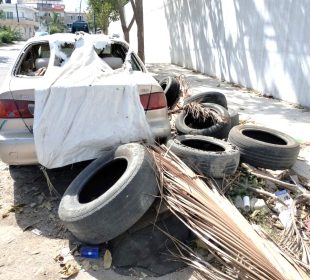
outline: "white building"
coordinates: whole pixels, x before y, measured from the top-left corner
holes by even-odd
[[[0,4],[0,8],[4,13],[4,18],[0,19],[0,26],[7,26],[20,32],[22,39],[26,40],[33,36],[34,32],[38,28],[39,24],[37,21],[37,10],[23,5],[13,4]]]

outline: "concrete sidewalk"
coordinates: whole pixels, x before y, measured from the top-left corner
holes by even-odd
[[[310,180],[310,109],[300,108],[296,105],[287,103],[282,101],[270,98],[264,97],[260,94],[253,91],[220,81],[220,80],[175,65],[167,64],[148,64],[147,68],[149,72],[154,74],[155,77],[160,79],[168,75],[182,76],[189,85],[191,94],[207,91],[220,91],[225,94],[229,107],[238,111],[240,115],[240,121],[243,121],[264,126],[281,131],[295,138],[301,145],[300,159],[293,167],[294,171]]]

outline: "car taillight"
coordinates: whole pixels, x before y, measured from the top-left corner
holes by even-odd
[[[33,114],[31,112],[29,108],[33,107],[34,103],[33,101],[17,100],[11,100],[6,99],[8,100],[0,100],[0,118],[33,118]]]
[[[167,107],[167,103],[166,98],[164,92],[153,92],[155,93],[140,95],[140,100],[142,105],[145,110],[150,110],[161,109]]]

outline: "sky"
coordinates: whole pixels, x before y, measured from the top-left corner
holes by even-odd
[[[65,10],[68,11],[79,11],[80,0],[64,0],[63,1],[65,5]],[[81,0],[82,1],[81,4],[82,2],[81,8],[82,6],[81,11],[85,10],[87,6],[87,0]]]

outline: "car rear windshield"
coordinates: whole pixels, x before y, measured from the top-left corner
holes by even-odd
[[[126,48],[120,44],[114,43],[110,44],[109,44],[104,48],[96,48],[94,47],[97,54],[101,59],[107,63],[110,67],[114,69],[119,68],[121,67],[125,60],[127,52]],[[64,43],[59,46],[57,52],[56,50],[56,55],[55,59],[54,66],[58,66],[60,67],[64,65],[69,59],[75,47],[73,43]],[[133,53],[131,59],[132,63],[132,67],[134,71],[143,71],[142,67],[139,64],[137,60],[134,56]],[[110,65],[110,63],[111,59],[106,59],[108,58],[117,58],[119,59],[121,63],[119,63],[118,67],[115,68],[115,62],[114,65]]]

